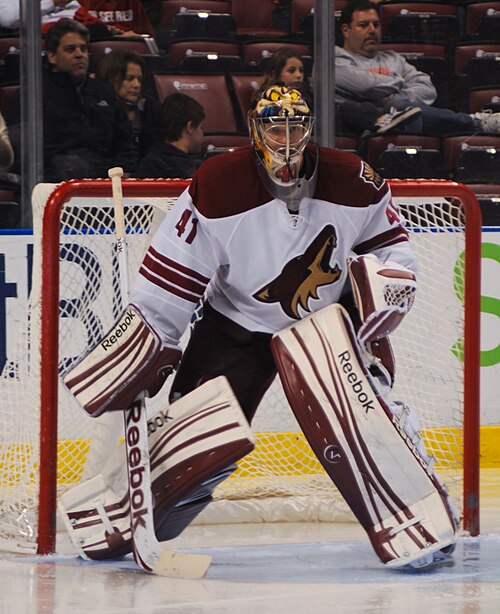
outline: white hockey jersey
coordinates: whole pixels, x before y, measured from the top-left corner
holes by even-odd
[[[202,165],[190,186],[180,197],[156,233],[138,274],[132,295],[132,302],[141,308],[149,322],[163,334],[167,345],[176,344],[188,324],[199,300],[204,296],[215,309],[250,331],[274,333],[311,313],[338,301],[348,278],[347,261],[351,255],[373,252],[384,262],[393,261],[416,271],[417,265],[403,222],[393,204],[388,184],[356,155],[333,149],[320,148],[317,186],[313,198],[303,198],[298,215],[289,214],[285,203],[269,194],[260,179],[253,156],[252,146],[248,146],[209,159]]]

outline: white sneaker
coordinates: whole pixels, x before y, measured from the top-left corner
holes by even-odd
[[[408,107],[402,111],[398,111],[394,108],[391,108],[390,112],[379,117],[375,123],[375,132],[378,134],[383,134],[396,127],[401,127],[412,121],[421,115],[421,110],[417,107]]]
[[[485,133],[496,133],[500,134],[500,112],[495,113],[491,110],[487,110],[482,112],[478,112],[471,114],[471,117],[480,121],[481,125],[481,131]]]

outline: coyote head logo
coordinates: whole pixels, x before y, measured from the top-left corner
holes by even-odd
[[[286,264],[280,274],[273,280],[254,294],[253,298],[266,303],[274,303],[279,302],[284,312],[291,318],[300,320],[299,305],[306,313],[311,311],[308,304],[310,299],[319,299],[317,291],[320,286],[331,284],[338,280],[341,274],[341,270],[337,264],[332,268],[329,263],[333,252],[337,245],[337,238],[335,228],[331,225],[327,225],[316,237],[303,254],[294,258]]]

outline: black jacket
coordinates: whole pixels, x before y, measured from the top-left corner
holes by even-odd
[[[191,178],[194,174],[201,163],[202,159],[192,154],[188,154],[168,143],[164,142],[160,142],[153,145],[139,164],[137,171],[136,176],[140,178]]]
[[[47,67],[44,71],[43,82],[43,103],[44,155],[48,159],[54,155],[77,149],[87,148],[111,160],[115,151],[122,148],[126,135],[126,129],[120,108],[110,88],[104,83],[89,77],[79,86],[75,85],[68,73],[54,71]]]

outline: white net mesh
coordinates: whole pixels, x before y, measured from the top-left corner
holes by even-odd
[[[397,382],[393,396],[410,404],[420,415],[429,451],[437,457],[437,463],[458,506],[462,496],[463,444],[463,284],[464,218],[460,202],[442,198],[424,199],[416,197],[398,201],[411,229],[421,268],[415,305],[393,338],[397,364]],[[204,522],[278,520],[346,520],[350,515],[305,440],[285,400],[280,384],[275,381],[258,411],[253,425],[258,441],[255,451],[240,462],[238,471],[216,490],[216,500],[201,517]],[[33,288],[17,338],[0,379],[3,401],[0,411],[0,539],[9,549],[35,547],[38,533],[37,521],[39,472],[40,390],[40,327],[40,280],[42,268],[52,264],[41,256],[40,238],[43,207],[54,186],[40,185],[34,190],[35,247]],[[63,371],[111,327],[119,312],[118,264],[114,252],[114,224],[109,182],[92,181],[93,197],[75,196],[62,209],[60,240],[59,371]],[[121,415],[90,419],[76,406],[63,387],[59,385],[58,466],[58,492],[95,474],[122,434]],[[169,207],[169,200],[149,197],[147,188],[140,198],[124,198],[131,275],[137,270],[152,233]],[[150,405],[150,412],[160,408],[166,395],[160,395]]]

